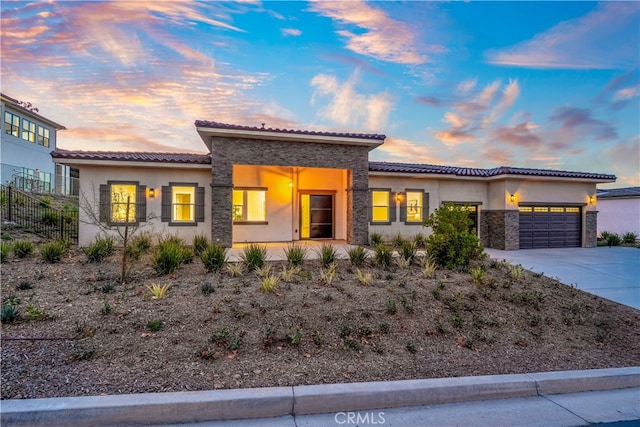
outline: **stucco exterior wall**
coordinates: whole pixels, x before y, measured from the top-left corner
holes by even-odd
[[[598,218],[597,229],[598,234],[604,231],[620,234],[628,232],[633,232],[640,237],[640,198],[612,198],[610,199],[597,199]]]
[[[138,231],[149,232],[156,236],[175,235],[185,240],[186,244],[191,244],[194,236],[200,234],[209,236],[211,227],[210,216],[205,214],[205,221],[199,223],[195,226],[171,226],[160,220],[161,210],[161,187],[172,182],[193,182],[205,188],[205,212],[209,211],[211,189],[210,184],[211,171],[207,165],[203,168],[136,167],[78,166],[80,170],[80,189],[79,202],[80,206],[79,219],[79,246],[87,246],[98,236],[105,234],[113,236],[119,245],[118,235],[115,230],[104,232],[94,221],[98,218],[99,194],[100,184],[105,184],[109,181],[136,181],[140,184],[155,189],[155,197],[151,198],[147,190],[147,216],[148,220],[139,227]]]

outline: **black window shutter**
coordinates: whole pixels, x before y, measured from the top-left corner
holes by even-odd
[[[138,185],[136,189],[136,222],[145,222],[147,215],[146,185]]]
[[[429,193],[424,191],[423,196],[423,213],[422,217],[423,221],[427,219],[429,216]]]
[[[389,222],[396,222],[397,218],[397,212],[394,193],[390,191],[389,194]]]
[[[99,190],[99,222],[109,222],[110,218],[110,208],[111,204],[110,185],[106,184],[101,184]]]
[[[162,186],[161,193],[161,222],[170,222],[171,218],[171,188],[168,186]]]
[[[195,218],[196,222],[204,222],[205,218],[205,187],[197,187],[195,197]]]
[[[400,202],[400,222],[405,222],[407,219],[407,206],[406,193],[400,193],[402,196]]]

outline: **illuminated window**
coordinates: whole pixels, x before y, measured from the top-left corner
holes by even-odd
[[[167,222],[172,226],[189,226],[204,221],[204,187],[198,187],[197,183],[169,183],[169,186],[162,186],[161,217],[161,222]]]
[[[234,222],[266,222],[266,189],[238,189],[233,191],[233,200],[232,213]]]
[[[23,118],[22,121],[22,139],[35,143],[36,141],[36,125],[35,123]]]
[[[391,192],[391,189],[371,189],[371,224],[389,224],[396,221],[396,203],[394,199],[394,193]]]
[[[5,111],[4,120],[4,129],[5,133],[13,136],[17,138],[19,137],[19,133],[20,117],[10,112]]]
[[[549,210],[549,208],[547,207],[541,207],[537,206],[535,207],[534,208],[534,212],[540,212],[540,213],[544,212],[548,212]]]
[[[550,212],[555,213],[564,213],[564,207],[550,207]]]
[[[195,186],[173,186],[172,189],[172,221],[179,222],[195,222]]]
[[[135,204],[136,198],[136,185],[120,184],[111,185],[111,222],[118,223],[131,222],[135,222],[136,214]],[[128,218],[127,215],[127,204],[128,208]]]
[[[138,182],[110,181],[106,184],[100,185],[100,190],[99,217],[100,221],[115,225],[130,223],[137,223],[146,221],[146,186],[139,185]],[[127,214],[127,204],[128,206],[128,217]]]
[[[580,208],[578,207],[567,207],[566,210],[567,213],[578,213],[580,212]]]
[[[529,206],[520,206],[519,209],[520,212],[529,212],[527,213],[533,212],[533,208]]]
[[[406,204],[406,222],[416,222],[421,223],[423,219],[423,192],[407,191],[406,194],[406,201],[402,201]]]
[[[49,147],[50,145],[50,131],[49,129],[42,126],[38,126],[37,143],[45,147]]]

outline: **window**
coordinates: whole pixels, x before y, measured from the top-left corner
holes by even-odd
[[[10,112],[5,111],[4,120],[4,130],[6,134],[9,134],[17,138],[19,137],[19,133],[20,117]]]
[[[426,215],[428,215],[428,206],[429,194],[419,190],[414,190],[408,189],[405,194],[400,195],[400,221],[402,221],[406,224],[421,224]]]
[[[22,121],[22,139],[35,143],[36,141],[36,125],[35,123],[23,118]]]
[[[169,186],[162,186],[161,219],[162,222],[169,222],[170,226],[188,225],[192,226],[204,221],[204,187],[198,187],[197,183],[169,183]]]
[[[371,223],[380,224],[389,224],[396,221],[396,206],[393,194],[390,189],[371,189]]]
[[[37,143],[42,146],[46,147],[50,147],[50,130],[47,128],[38,125],[37,130],[38,128]]]
[[[233,191],[233,203],[232,210],[233,220],[235,223],[248,222],[257,222],[262,223],[266,222],[266,189],[261,188],[257,189],[238,189]]]
[[[118,225],[128,223],[137,223],[146,221],[146,186],[139,185],[138,182],[114,181],[110,181],[106,184],[100,185],[100,207],[99,218],[101,222],[105,222],[111,225]],[[129,207],[127,217],[127,204]]]

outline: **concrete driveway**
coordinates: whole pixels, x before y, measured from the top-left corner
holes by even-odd
[[[623,247],[598,247],[590,248],[534,249],[514,251],[505,251],[493,249],[485,249],[491,258],[504,259],[513,264],[519,264],[529,270],[554,278],[567,285],[575,285],[582,290],[599,296],[640,310],[640,249]]]

